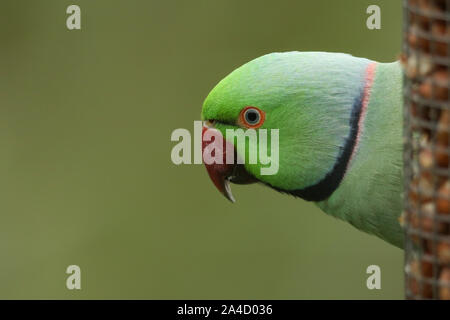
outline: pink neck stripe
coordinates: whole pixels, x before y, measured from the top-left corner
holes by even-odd
[[[371,92],[375,76],[376,67],[377,63],[373,62],[367,66],[365,76],[365,84],[363,94],[361,110],[360,116],[358,122],[358,130],[356,138],[356,142],[350,159],[349,165],[350,167],[351,162],[359,147],[360,142],[364,129],[364,125],[367,112],[368,105],[370,100]]]

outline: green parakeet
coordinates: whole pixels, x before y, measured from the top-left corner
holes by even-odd
[[[260,182],[278,191],[315,202],[325,213],[348,222],[360,230],[374,235],[402,249],[404,236],[399,220],[402,209],[402,70],[399,62],[381,63],[340,53],[312,52],[286,52],[268,54],[247,63],[235,70],[217,84],[204,101],[201,115],[206,127],[217,129],[225,138],[227,129],[279,129],[279,168],[276,174],[262,175],[259,169],[264,165],[247,163],[241,164],[207,165],[208,172],[215,185],[227,198],[232,199],[229,183],[245,183]],[[245,151],[234,149],[236,155]],[[225,141],[231,145],[236,141]]]

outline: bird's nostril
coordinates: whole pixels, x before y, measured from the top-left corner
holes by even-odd
[[[212,119],[213,120],[208,120],[204,121],[204,126],[209,128],[213,128],[215,124],[216,121]]]

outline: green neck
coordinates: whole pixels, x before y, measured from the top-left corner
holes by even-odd
[[[402,174],[402,75],[400,66],[397,62],[387,64],[381,63],[377,64],[374,81],[371,91],[366,114],[360,133],[360,141],[339,188],[326,200],[316,203],[319,207],[327,213],[350,223],[359,229],[378,236],[395,245],[403,246],[403,233],[397,220],[401,212]]]

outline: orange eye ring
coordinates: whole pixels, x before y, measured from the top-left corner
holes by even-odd
[[[261,127],[265,120],[265,112],[256,107],[252,106],[247,106],[240,111],[239,119],[240,123],[246,127],[252,129],[256,129],[260,127]]]

